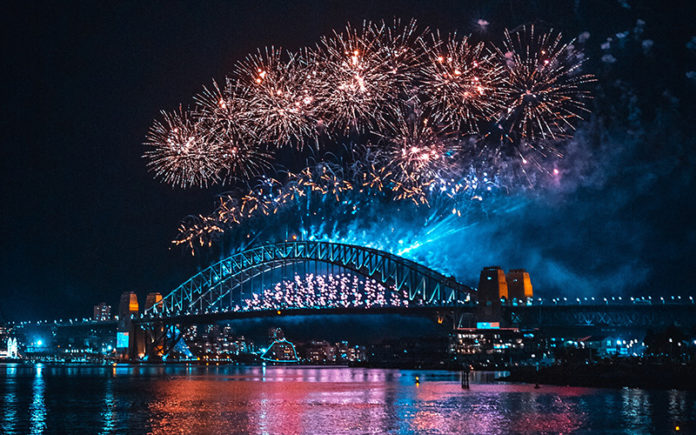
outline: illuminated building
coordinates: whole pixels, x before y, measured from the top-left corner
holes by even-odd
[[[253,342],[247,341],[244,336],[235,336],[231,326],[227,325],[214,325],[193,325],[184,332],[183,338],[192,352],[199,356],[211,359],[219,358],[228,359],[244,354],[252,353],[254,348]]]
[[[93,320],[98,321],[107,321],[111,320],[111,306],[106,304],[105,301],[94,306],[93,313]]]
[[[546,358],[545,342],[538,337],[536,332],[532,331],[523,332],[513,328],[499,328],[496,324],[486,323],[478,323],[482,328],[467,328],[458,330],[450,335],[450,346],[449,351],[458,361],[479,366],[488,367],[504,366],[525,361],[532,361],[536,358]]]
[[[335,353],[337,362],[354,362],[363,360],[365,357],[365,350],[364,346],[352,346],[346,341],[342,341],[336,344],[335,349],[336,349]]]
[[[18,358],[18,343],[16,338],[8,337],[6,345],[6,350],[0,350],[0,359],[14,359]]]
[[[327,363],[336,361],[336,349],[328,342],[324,340],[314,340],[303,346],[303,354],[305,355],[305,359],[310,363],[319,364]]]
[[[529,273],[523,269],[514,269],[509,271],[506,277],[508,293],[510,300],[516,299],[518,301],[533,297],[533,290]]]

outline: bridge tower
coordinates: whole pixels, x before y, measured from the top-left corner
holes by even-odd
[[[513,269],[508,272],[506,279],[508,287],[508,292],[510,300],[524,301],[525,300],[533,297],[533,290],[529,273],[524,269]]]
[[[139,305],[136,292],[122,292],[119,305],[117,335],[117,351],[121,356],[129,359],[133,359],[138,355],[144,352],[144,342],[143,337],[139,334],[140,328],[135,325],[132,321],[133,317],[137,317],[139,313]]]
[[[484,267],[480,275],[478,290],[478,305],[477,319],[481,321],[494,322],[499,322],[502,316],[501,303],[501,298],[508,299],[508,286],[505,274],[503,270],[500,266],[491,266],[489,267]]]
[[[144,309],[147,310],[151,309],[153,306],[157,305],[160,309],[162,305],[162,294],[158,292],[151,292],[147,294]]]

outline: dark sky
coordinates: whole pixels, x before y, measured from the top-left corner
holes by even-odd
[[[273,44],[293,49],[315,43],[321,35],[350,22],[391,17],[417,18],[422,25],[473,33],[478,18],[489,20],[491,32],[533,21],[545,21],[574,36],[588,30],[592,36],[588,49],[599,79],[624,82],[640,99],[639,117],[655,128],[670,131],[672,139],[640,144],[639,150],[612,162],[633,171],[645,164],[646,172],[655,173],[654,189],[636,191],[630,203],[651,203],[652,207],[621,210],[637,216],[621,221],[639,225],[644,244],[637,253],[650,268],[650,276],[642,280],[641,292],[695,294],[693,276],[696,239],[692,149],[685,145],[686,117],[693,115],[694,79],[686,78],[686,72],[696,70],[696,57],[685,45],[696,32],[690,2],[599,1],[431,1],[201,2],[15,2],[2,8],[2,115],[0,173],[0,319],[31,319],[89,315],[92,305],[103,300],[116,305],[120,292],[132,289],[142,295],[151,290],[166,292],[207,262],[206,256],[193,258],[169,245],[180,219],[187,214],[210,211],[216,190],[175,190],[152,179],[142,159],[144,134],[160,109],[170,109],[187,102],[211,79],[223,79],[235,62],[254,49]],[[601,59],[600,43],[608,37],[633,27],[637,19],[644,19],[657,54],[647,61],[616,58],[624,64],[622,73]],[[634,114],[622,112],[599,107],[600,121],[615,138]],[[657,116],[656,102],[675,97],[674,119]],[[650,165],[665,158],[669,162],[666,174]],[[597,206],[613,199],[594,193]],[[609,249],[623,249],[621,240]],[[669,275],[665,287],[658,278]],[[615,232],[621,238],[626,227]],[[558,253],[572,258],[572,252]]]

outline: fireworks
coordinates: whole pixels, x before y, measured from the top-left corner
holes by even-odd
[[[198,105],[196,114],[207,130],[209,140],[212,146],[209,156],[220,165],[219,177],[224,181],[232,182],[251,179],[256,176],[271,168],[272,157],[263,146],[258,145],[259,133],[253,127],[251,116],[253,111],[246,98],[240,97],[241,87],[235,84],[228,83],[224,91],[219,88],[215,82],[211,89],[206,88],[196,99]]]
[[[270,48],[249,56],[237,66],[236,72],[241,84],[247,91],[245,96],[248,100],[251,122],[256,128],[260,141],[276,146],[294,144],[300,147],[308,140],[316,140],[318,133],[317,129],[319,122],[317,118],[316,77],[316,71],[306,65],[299,55],[294,55],[279,49]]]
[[[323,37],[317,46],[293,52],[271,47],[250,55],[240,62],[222,88],[215,83],[196,97],[194,109],[163,113],[163,119],[154,122],[147,136],[145,157],[156,178],[175,186],[186,188],[228,182],[243,186],[241,195],[223,194],[214,213],[185,220],[174,243],[193,248],[209,245],[229,229],[261,217],[267,222],[289,210],[307,218],[330,215],[329,208],[349,215],[375,203],[403,202],[416,206],[427,205],[448,214],[461,215],[462,201],[482,199],[491,189],[501,187],[502,172],[523,173],[530,180],[528,164],[541,169],[546,158],[559,156],[555,149],[588,110],[590,76],[580,72],[584,57],[570,43],[564,44],[560,33],[540,33],[532,26],[505,33],[502,45],[498,47],[455,35],[442,39],[437,32],[418,31],[415,21],[396,23],[366,22]],[[319,149],[326,158],[299,170],[292,164],[282,171],[270,163],[289,149],[295,153],[310,149],[314,159]],[[238,236],[250,241],[259,234],[241,231]],[[336,141],[349,141],[342,149]]]
[[[558,139],[574,129],[574,121],[582,118],[582,114],[590,111],[585,105],[591,96],[585,86],[594,79],[589,75],[580,74],[579,70],[583,62],[582,53],[577,52],[571,44],[563,44],[561,34],[552,32],[538,33],[533,25],[514,32],[505,31],[503,46],[496,49],[498,60],[504,67],[505,79],[506,109],[495,117],[508,136],[518,136],[532,146],[536,140],[546,141]]]
[[[192,186],[204,186],[219,181],[219,174],[221,169],[219,157],[220,152],[216,145],[216,141],[211,139],[211,133],[202,120],[192,118],[190,114],[179,107],[179,111],[170,113],[162,112],[163,121],[155,121],[148,134],[146,145],[152,148],[145,152],[145,156],[150,160],[147,166],[155,172],[155,176],[170,184],[184,188]]]
[[[418,110],[412,116],[398,115],[397,120],[397,125],[392,127],[394,131],[384,142],[380,147],[385,166],[392,166],[394,178],[398,183],[396,190],[401,190],[405,187],[426,187],[436,181],[448,178],[456,174],[457,154],[460,149],[459,141],[452,135],[439,131],[430,124],[428,119],[420,116]]]
[[[442,42],[437,34],[433,34],[431,43],[423,49],[428,57],[422,68],[422,89],[428,97],[425,102],[435,122],[443,124],[455,130],[470,133],[478,132],[480,119],[485,119],[499,111],[504,105],[502,91],[503,67],[494,61],[492,54],[485,48],[483,42],[471,43],[468,37],[459,38],[456,34]]]
[[[313,62],[320,68],[320,79],[323,111],[331,127],[340,132],[347,132],[351,130],[364,131],[371,128],[382,128],[398,106],[400,94],[413,80],[420,56],[412,41],[415,37],[415,21],[401,28],[398,21],[392,27],[382,23],[364,22],[360,29],[348,25],[345,31],[322,39]]]

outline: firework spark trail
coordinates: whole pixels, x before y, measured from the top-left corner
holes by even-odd
[[[342,166],[325,162],[320,162],[297,173],[287,173],[287,182],[281,183],[275,179],[264,177],[253,187],[239,197],[232,195],[221,195],[217,209],[209,216],[188,217],[179,228],[179,233],[173,244],[185,246],[193,253],[197,248],[210,245],[233,227],[237,233],[256,234],[279,224],[298,232],[311,221],[343,222],[347,226],[359,216],[370,216],[376,210],[386,210],[391,206],[396,214],[405,209],[415,216],[421,204],[418,200],[427,196],[430,202],[423,219],[423,224],[433,224],[439,220],[451,217],[463,217],[473,200],[481,200],[497,187],[496,181],[485,173],[480,174],[472,167],[461,178],[452,180],[440,179],[415,193],[405,191],[403,181],[398,181],[389,172],[383,175],[384,190],[380,191],[374,185],[376,178],[364,178],[367,171],[361,168],[352,173],[346,173]],[[404,204],[392,200],[391,196],[412,195],[411,200]],[[328,236],[322,232],[312,231],[311,234],[322,234],[323,240]],[[333,228],[332,234],[342,234],[338,228]],[[368,220],[375,221],[378,216],[372,216]],[[422,185],[414,184],[414,188],[420,189]]]
[[[271,289],[265,289],[259,293],[255,293],[249,298],[243,300],[241,304],[234,307],[232,311],[250,311],[309,308],[370,308],[375,306],[384,307],[405,307],[409,306],[408,293],[404,291],[398,292],[391,288],[386,287],[371,279],[365,280],[351,274],[337,274],[315,275],[310,273],[303,277],[296,275],[293,280],[284,280],[278,283]]]
[[[206,186],[217,183],[246,183],[251,186],[240,195],[224,194],[213,214],[186,218],[174,243],[193,249],[210,244],[231,228],[243,228],[246,223],[281,215],[288,211],[331,219],[339,213],[349,216],[391,202],[403,203],[397,211],[425,205],[433,209],[431,223],[466,214],[466,201],[481,200],[493,189],[505,188],[519,171],[529,180],[534,179],[529,163],[545,172],[544,161],[559,156],[556,145],[569,135],[588,107],[590,75],[580,73],[584,56],[554,32],[538,32],[532,25],[506,34],[500,48],[454,35],[442,39],[438,32],[419,31],[414,20],[407,23],[365,22],[321,38],[319,45],[293,53],[273,47],[258,51],[239,62],[223,88],[214,83],[195,98],[195,109],[163,113],[163,118],[154,122],[147,136],[145,157],[156,178],[177,187]],[[281,171],[270,164],[281,148],[316,149],[342,139],[350,139],[343,153],[296,172]],[[507,155],[519,160],[511,163]]]

